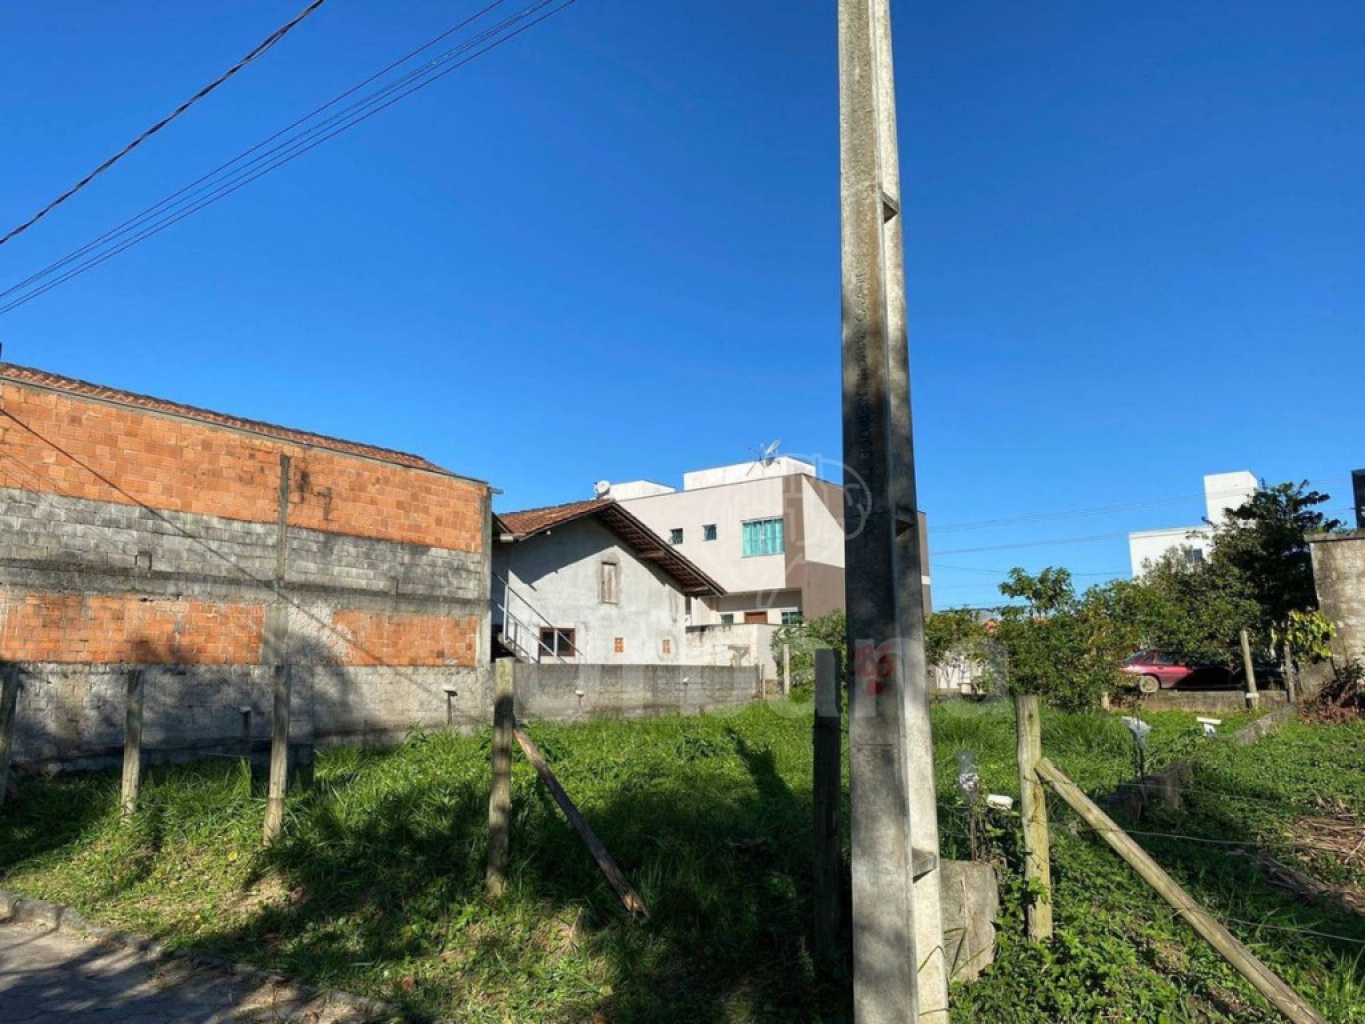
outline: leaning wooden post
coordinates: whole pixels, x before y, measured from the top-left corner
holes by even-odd
[[[10,665],[4,667],[0,680],[0,806],[5,802],[8,785],[8,779],[13,747],[13,735],[20,678],[18,666]]]
[[[284,812],[288,786],[289,727],[291,696],[291,673],[289,665],[276,665],[274,669],[274,701],[272,721],[272,740],[267,808],[264,830],[266,844],[275,841],[282,833]]]
[[[790,643],[784,643],[783,648],[783,693],[784,697],[790,697],[792,687],[791,664],[791,647]]]
[[[511,793],[511,748],[515,723],[515,660],[502,659],[495,662],[494,719],[492,754],[492,778],[489,807],[488,853],[486,871],[486,890],[489,897],[496,898],[505,890],[508,859]]]
[[[1244,671],[1246,678],[1246,702],[1249,707],[1255,707],[1260,703],[1248,630],[1241,629],[1241,646],[1243,659]]]
[[[1117,853],[1197,932],[1207,941],[1255,988],[1294,1024],[1326,1024],[1326,1020],[1188,894],[1127,834],[1050,761],[1043,759],[1037,765],[1038,774],[1053,786],[1059,795]]]
[[[1017,755],[1021,794],[1021,810],[1024,832],[1024,871],[1028,890],[1027,927],[1029,940],[1037,942],[1049,939],[1053,936],[1050,865],[1050,846],[1045,792],[1036,769],[1042,758],[1041,723],[1038,696],[1019,694],[1015,696],[1017,727]]]
[[[142,770],[142,741],[145,675],[143,670],[135,669],[127,673],[126,684],[125,738],[122,783],[122,811],[125,816],[135,812],[139,795]]]
[[[1297,703],[1297,688],[1296,668],[1290,646],[1287,642],[1283,647],[1284,667],[1283,672],[1286,695],[1289,704]]]
[[[842,735],[841,702],[837,656],[831,649],[815,650],[815,715],[813,728],[814,760],[813,774],[814,896],[814,949],[817,965],[828,968],[837,962],[842,923],[845,874],[840,845]]]

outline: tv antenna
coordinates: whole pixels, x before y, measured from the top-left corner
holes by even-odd
[[[776,439],[766,445],[756,446],[750,449],[756,453],[755,465],[759,465],[766,468],[774,462],[777,456],[781,443],[781,439]],[[752,472],[753,466],[751,466],[749,472]]]

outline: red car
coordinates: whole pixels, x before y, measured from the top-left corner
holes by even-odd
[[[1157,651],[1147,650],[1136,653],[1126,661],[1120,671],[1135,681],[1140,692],[1146,694],[1154,693],[1161,689],[1172,689],[1195,672],[1196,668],[1182,663],[1176,657]]]

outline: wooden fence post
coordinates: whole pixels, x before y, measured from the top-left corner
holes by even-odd
[[[837,654],[832,649],[815,650],[815,714],[813,728],[814,760],[813,774],[814,876],[814,953],[818,965],[828,968],[837,962],[843,919],[844,869],[840,846],[840,820],[842,785],[842,716]]]
[[[125,816],[135,812],[139,796],[142,771],[142,741],[145,677],[144,671],[139,668],[127,672],[126,686],[125,741],[122,780],[122,811]]]
[[[783,693],[784,697],[790,697],[792,687],[791,664],[791,647],[790,643],[784,643],[783,648]]]
[[[0,675],[0,805],[5,804],[13,745],[14,722],[16,717],[17,701],[20,679],[18,665],[6,665]]]
[[[1043,759],[1038,764],[1039,775],[1051,784],[1065,802],[1093,828],[1107,844],[1127,862],[1186,922],[1218,951],[1237,971],[1287,1018],[1296,1024],[1326,1024],[1325,1019],[1190,896],[1127,834],[1050,761]]]
[[[1292,704],[1297,703],[1297,677],[1296,666],[1292,656],[1290,645],[1286,643],[1283,649],[1284,665],[1283,669],[1284,677],[1284,683],[1287,701]]]
[[[495,662],[494,721],[492,752],[492,780],[490,792],[488,850],[486,873],[486,892],[495,899],[505,890],[508,858],[511,793],[511,748],[515,723],[515,660],[504,658]]]
[[[1017,755],[1021,794],[1021,810],[1024,833],[1024,863],[1025,879],[1028,884],[1027,929],[1030,941],[1038,942],[1052,938],[1053,928],[1050,865],[1050,846],[1045,792],[1037,772],[1037,766],[1042,758],[1040,709],[1037,695],[1015,695],[1017,727]]]
[[[1248,706],[1253,708],[1259,705],[1259,696],[1248,630],[1241,629],[1241,645],[1246,683],[1246,702]]]
[[[288,665],[275,665],[274,670],[274,701],[272,721],[272,739],[267,807],[264,829],[264,838],[267,844],[275,841],[282,833],[284,812],[288,786],[289,732],[292,674]]]

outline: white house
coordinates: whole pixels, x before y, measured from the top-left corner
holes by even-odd
[[[1129,533],[1130,559],[1133,577],[1140,578],[1149,564],[1159,561],[1167,552],[1185,548],[1187,558],[1193,561],[1204,561],[1213,547],[1212,530],[1207,524]],[[1247,470],[1227,473],[1206,475],[1204,479],[1206,518],[1209,523],[1221,524],[1225,513],[1246,503],[1257,490],[1257,478]]]
[[[605,498],[494,516],[492,619],[496,647],[524,660],[633,665],[735,663],[688,660],[687,607],[698,599],[717,600],[725,594],[720,585],[613,499]]]

